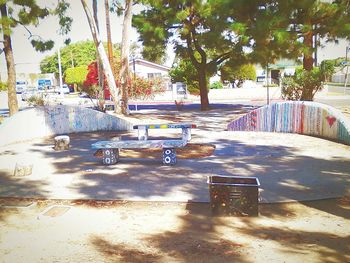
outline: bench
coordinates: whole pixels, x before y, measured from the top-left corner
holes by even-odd
[[[176,124],[161,124],[141,125],[134,125],[133,128],[138,130],[138,139],[141,140],[147,140],[148,138],[148,130],[151,129],[165,129],[174,128],[172,129],[181,128],[182,130],[182,139],[187,141],[191,140],[191,128],[196,128],[196,125],[187,123],[180,123]]]
[[[164,165],[173,165],[177,163],[176,154],[176,148],[180,148],[185,146],[191,138],[191,128],[196,128],[196,125],[190,124],[157,124],[153,125],[137,125],[133,126],[134,129],[138,129],[138,140],[130,140],[108,141],[99,141],[91,145],[92,149],[102,150],[102,154],[103,164],[107,165],[111,165],[117,163],[119,159],[119,149],[131,149],[154,148],[158,148],[163,149],[163,155],[162,159]],[[148,139],[148,129],[166,129],[169,128],[182,128],[182,138],[180,139],[149,140]]]

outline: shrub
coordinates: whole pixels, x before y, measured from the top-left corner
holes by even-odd
[[[288,77],[283,78],[282,83],[282,98],[289,100],[312,100],[316,92],[322,89],[322,85],[323,73],[317,66],[310,71],[305,70],[302,68],[297,69],[294,76]]]
[[[140,99],[145,99],[152,98],[158,93],[164,92],[165,88],[164,89],[164,84],[161,79],[153,79],[151,80],[143,78],[136,76],[134,80],[130,81],[130,82],[128,90],[128,94],[129,98]]]
[[[128,94],[129,98],[137,98],[144,99],[151,98],[157,93],[164,92],[165,88],[164,89],[164,84],[161,79],[147,79],[136,76],[134,80],[129,79],[128,84]],[[86,79],[83,84],[83,91],[87,93],[92,98],[98,97],[97,93],[101,92],[98,86],[98,76],[97,63],[93,61],[88,67],[88,72],[86,76]],[[116,75],[120,75],[119,74],[120,67],[119,64],[115,66]],[[107,83],[105,78],[104,87],[108,87]],[[121,86],[118,80],[116,81],[117,86]]]
[[[7,83],[5,82],[0,82],[0,91],[6,91],[7,89]]]
[[[223,84],[222,83],[217,81],[218,82],[214,82],[210,85],[210,89],[222,89],[223,88]]]
[[[34,106],[43,106],[45,105],[45,101],[44,101],[43,97],[39,96],[34,96],[36,95],[29,97],[27,101],[29,105]]]
[[[288,100],[294,100],[292,101],[300,100],[303,88],[296,82],[294,77],[292,76],[288,76],[290,77],[284,77],[282,80],[282,88],[281,90],[282,94],[282,98]]]

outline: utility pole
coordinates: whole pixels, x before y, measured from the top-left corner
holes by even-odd
[[[349,68],[348,55],[348,51],[350,51],[350,46],[346,46],[346,55],[345,59],[346,63],[346,70],[344,84],[344,94],[346,89],[347,84],[348,74]]]
[[[269,92],[269,88],[268,73],[268,62],[266,65],[266,81],[267,95],[267,105],[271,104],[270,103]]]
[[[58,49],[58,59],[59,75],[59,82],[60,92],[60,96],[62,97],[64,96],[63,89],[62,74],[61,61],[60,46]]]

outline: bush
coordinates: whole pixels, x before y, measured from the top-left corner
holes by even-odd
[[[143,99],[152,98],[156,94],[165,91],[164,85],[165,86],[161,79],[147,79],[136,76],[135,80],[128,79],[128,97],[136,99],[137,98]],[[93,61],[88,67],[88,72],[85,80],[83,84],[83,91],[87,93],[91,98],[96,98],[101,91],[98,85],[98,76],[97,63]],[[116,75],[119,75],[120,66],[118,63],[115,68]],[[104,88],[108,88],[107,82],[105,77],[104,82]],[[116,81],[117,86],[120,86],[119,80]]]
[[[296,82],[294,77],[292,76],[288,77],[284,77],[282,80],[282,88],[281,90],[282,94],[282,98],[287,100],[291,100],[295,101],[300,100],[303,88]]]
[[[136,76],[137,77],[133,80],[129,86],[128,90],[128,94],[129,98],[138,99],[144,99],[153,98],[155,94],[160,93],[165,91],[164,84],[161,79],[153,79],[151,80]]]
[[[5,82],[0,82],[0,91],[5,91],[9,88],[7,88],[7,83]]]
[[[312,100],[316,92],[322,89],[322,85],[323,73],[317,66],[310,71],[305,70],[302,68],[297,69],[294,76],[288,77],[283,78],[282,83],[282,98],[289,100]]]
[[[27,101],[29,105],[34,106],[43,106],[45,105],[45,101],[44,101],[43,97],[39,96],[34,96],[36,95],[30,97],[30,99],[29,97]]]
[[[222,89],[223,88],[223,84],[222,83],[217,81],[218,82],[214,82],[210,85],[210,89]]]

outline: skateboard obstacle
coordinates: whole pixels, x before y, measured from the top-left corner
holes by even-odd
[[[320,103],[305,101],[289,101],[270,104],[254,110],[239,118],[230,122],[226,128],[230,131],[255,131],[272,132],[295,133],[302,134],[334,140],[345,144],[350,145],[350,123],[340,111],[330,106]]]

